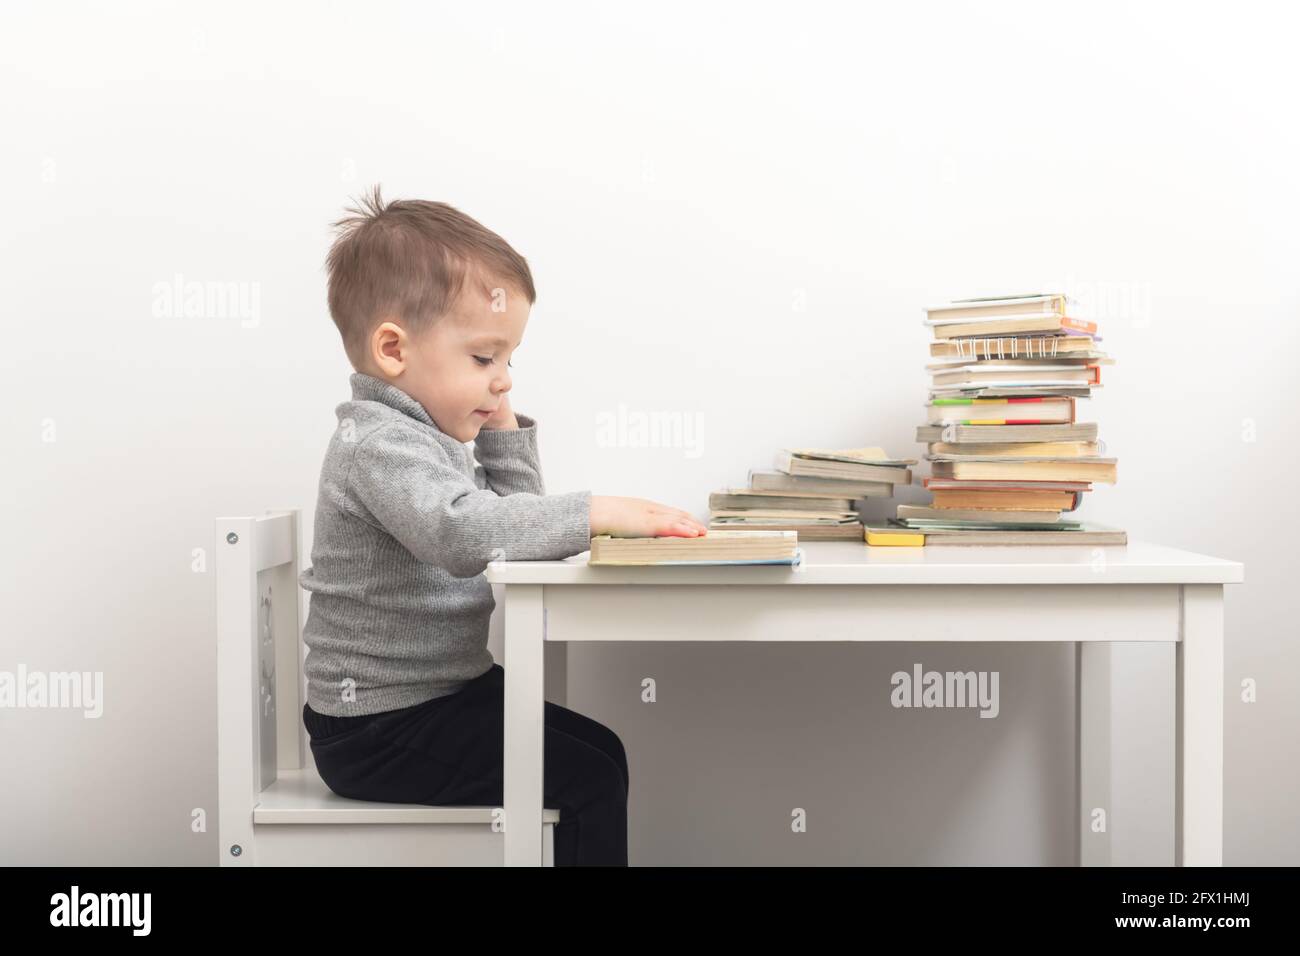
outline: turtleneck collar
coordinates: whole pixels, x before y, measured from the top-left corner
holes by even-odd
[[[436,424],[421,404],[412,397],[397,387],[365,373],[354,372],[350,377],[353,399],[358,400],[368,400],[380,402],[406,414],[427,425],[437,428]]]

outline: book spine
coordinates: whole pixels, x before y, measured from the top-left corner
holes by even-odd
[[[1050,400],[1055,400],[1056,396],[1027,396],[1023,397],[973,398],[935,398],[930,403],[934,405],[965,405],[988,404],[1033,403],[1040,403]]]

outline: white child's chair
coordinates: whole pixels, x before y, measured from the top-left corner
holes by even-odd
[[[439,807],[351,800],[332,793],[318,776],[301,716],[305,695],[303,624],[304,594],[298,582],[302,527],[300,510],[289,510],[253,517],[219,518],[215,521],[218,695],[218,845],[222,866],[331,865],[503,865],[504,855],[501,808],[482,806]],[[553,866],[553,831],[560,812],[551,808],[544,812],[543,864]]]

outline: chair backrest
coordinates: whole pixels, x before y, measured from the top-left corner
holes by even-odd
[[[252,846],[253,809],[260,793],[276,779],[279,770],[300,769],[309,750],[301,717],[304,695],[302,624],[304,594],[298,582],[302,535],[300,510],[268,512],[260,517],[228,517],[215,520],[219,784],[218,830],[220,846]]]

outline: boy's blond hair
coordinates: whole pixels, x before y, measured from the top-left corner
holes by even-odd
[[[534,304],[535,290],[528,263],[503,238],[448,204],[422,200],[400,200],[384,203],[378,184],[346,216],[332,224],[338,233],[327,257],[329,309],[354,369],[362,367],[368,335],[381,319],[398,319],[411,334],[418,334],[451,309],[471,274],[489,296],[494,284],[505,284]]]

